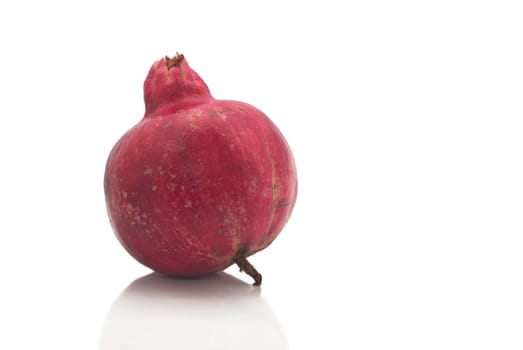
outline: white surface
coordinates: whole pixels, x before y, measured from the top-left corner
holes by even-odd
[[[1,236],[0,349],[200,349],[209,340],[213,349],[231,349],[249,339],[250,348],[302,349],[523,349],[523,45],[523,9],[520,1],[457,1],[281,2],[277,3],[149,1],[142,4],[107,2],[3,2],[0,6],[0,86]],[[142,83],[153,60],[182,51],[193,68],[205,79],[215,97],[247,101],[265,111],[286,135],[297,160],[300,184],[298,203],[288,226],[272,246],[251,259],[265,277],[260,293],[252,290],[250,280],[233,268],[215,279],[163,284],[154,278],[135,293],[123,292],[129,284],[150,272],[125,254],[112,234],[105,212],[102,184],[105,159],[114,142],[143,116]]]

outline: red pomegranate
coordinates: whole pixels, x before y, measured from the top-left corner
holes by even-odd
[[[295,163],[288,144],[274,123],[263,112],[248,104],[230,100],[217,100],[212,97],[206,84],[189,66],[183,55],[178,54],[172,58],[166,57],[154,63],[144,83],[145,114],[142,120],[121,137],[112,149],[106,165],[104,183],[107,208],[112,227],[119,241],[136,260],[155,271],[172,276],[198,276],[222,270],[235,263],[244,271],[253,277],[257,286],[261,283],[261,276],[245,258],[265,248],[275,239],[289,219],[296,200],[297,182]]]

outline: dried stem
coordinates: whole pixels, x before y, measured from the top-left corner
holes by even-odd
[[[254,282],[253,286],[260,286],[262,282],[262,276],[247,259],[245,256],[246,251],[239,251],[234,260],[235,263],[239,266],[240,270],[240,272],[244,272],[253,278],[255,282]]]

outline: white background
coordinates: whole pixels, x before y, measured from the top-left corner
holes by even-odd
[[[337,349],[522,349],[523,345],[523,6],[520,1],[323,1],[309,2],[181,1],[145,2],[4,1],[0,6],[0,210],[0,349],[235,349]],[[233,268],[220,275],[197,281],[166,281],[154,276],[140,280],[122,294],[129,284],[151,272],[134,261],[116,241],[106,216],[102,182],[106,157],[115,141],[143,116],[142,83],[151,64],[163,56],[183,51],[191,66],[205,79],[215,97],[247,101],[264,111],[281,128],[294,152],[299,172],[299,197],[292,219],[272,246],[250,259],[265,276],[261,291],[250,287],[250,279]]]

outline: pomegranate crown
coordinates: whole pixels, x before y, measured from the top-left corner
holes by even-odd
[[[212,98],[209,90],[206,84],[196,72],[190,68],[183,54],[176,53],[176,55],[171,58],[167,56],[155,62],[151,68],[144,83],[144,98],[146,110],[146,115],[153,113],[155,114],[166,109],[173,110],[186,108],[203,102],[208,99]]]

